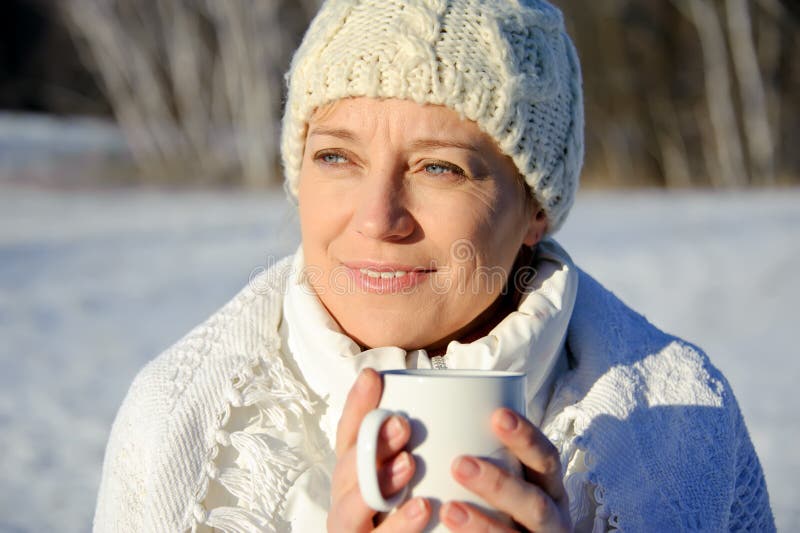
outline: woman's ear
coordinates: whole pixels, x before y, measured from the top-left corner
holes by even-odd
[[[548,222],[545,211],[537,206],[534,210],[529,221],[528,229],[524,237],[523,243],[530,247],[534,247],[544,236],[546,234]]]

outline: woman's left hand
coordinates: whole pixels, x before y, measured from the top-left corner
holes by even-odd
[[[529,531],[544,532],[564,532],[572,530],[568,498],[561,476],[561,466],[557,449],[541,432],[526,419],[509,409],[498,409],[492,416],[492,429],[509,451],[517,457],[524,469],[524,478],[521,479],[486,461],[469,456],[463,456],[455,459],[451,468],[455,479],[497,509],[511,516],[515,522]],[[449,502],[441,507],[440,520],[453,532],[509,532],[515,530],[488,517],[472,506],[461,502]]]

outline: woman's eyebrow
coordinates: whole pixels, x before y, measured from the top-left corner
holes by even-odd
[[[443,148],[454,148],[477,152],[481,151],[474,145],[469,143],[463,142],[435,139],[421,139],[413,142],[411,145],[413,149],[421,150]]]
[[[359,138],[352,132],[350,130],[338,128],[329,128],[318,126],[310,131],[309,136],[331,136],[344,140],[356,142]]]
[[[477,152],[480,152],[477,146],[466,142],[453,141],[440,139],[420,139],[411,143],[411,148],[417,150],[448,148],[454,148]],[[309,132],[309,136],[329,136],[353,142],[358,142],[358,136],[348,129],[340,128],[329,128],[322,126],[317,126]]]

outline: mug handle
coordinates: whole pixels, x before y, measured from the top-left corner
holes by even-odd
[[[374,409],[367,414],[361,423],[357,439],[357,472],[359,488],[363,499],[368,506],[374,510],[382,512],[389,512],[404,500],[408,491],[408,484],[398,493],[386,500],[381,493],[376,472],[378,434],[382,424],[386,419],[395,413],[385,409]]]

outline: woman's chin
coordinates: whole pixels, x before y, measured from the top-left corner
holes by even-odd
[[[406,328],[393,327],[394,325],[383,327],[374,327],[364,328],[363,323],[352,328],[348,328],[343,323],[342,326],[347,334],[362,347],[366,349],[390,346],[398,347],[408,351],[426,347],[433,343],[440,336],[432,334],[434,332],[416,331],[410,331]]]
[[[457,338],[476,318],[470,316],[458,317],[446,306],[419,305],[419,303],[399,300],[394,307],[386,307],[383,301],[381,306],[364,304],[363,302],[352,302],[332,301],[330,307],[326,306],[344,333],[365,349],[390,346],[398,347],[407,351],[422,349],[438,351],[446,346],[449,339]],[[450,321],[444,321],[442,317],[451,317]]]
[[[375,348],[389,346],[394,346],[399,347],[405,350],[411,350],[420,347],[417,340],[412,336],[398,332],[376,331],[362,331],[352,332],[348,330],[347,333],[352,338],[361,346],[365,349]]]

